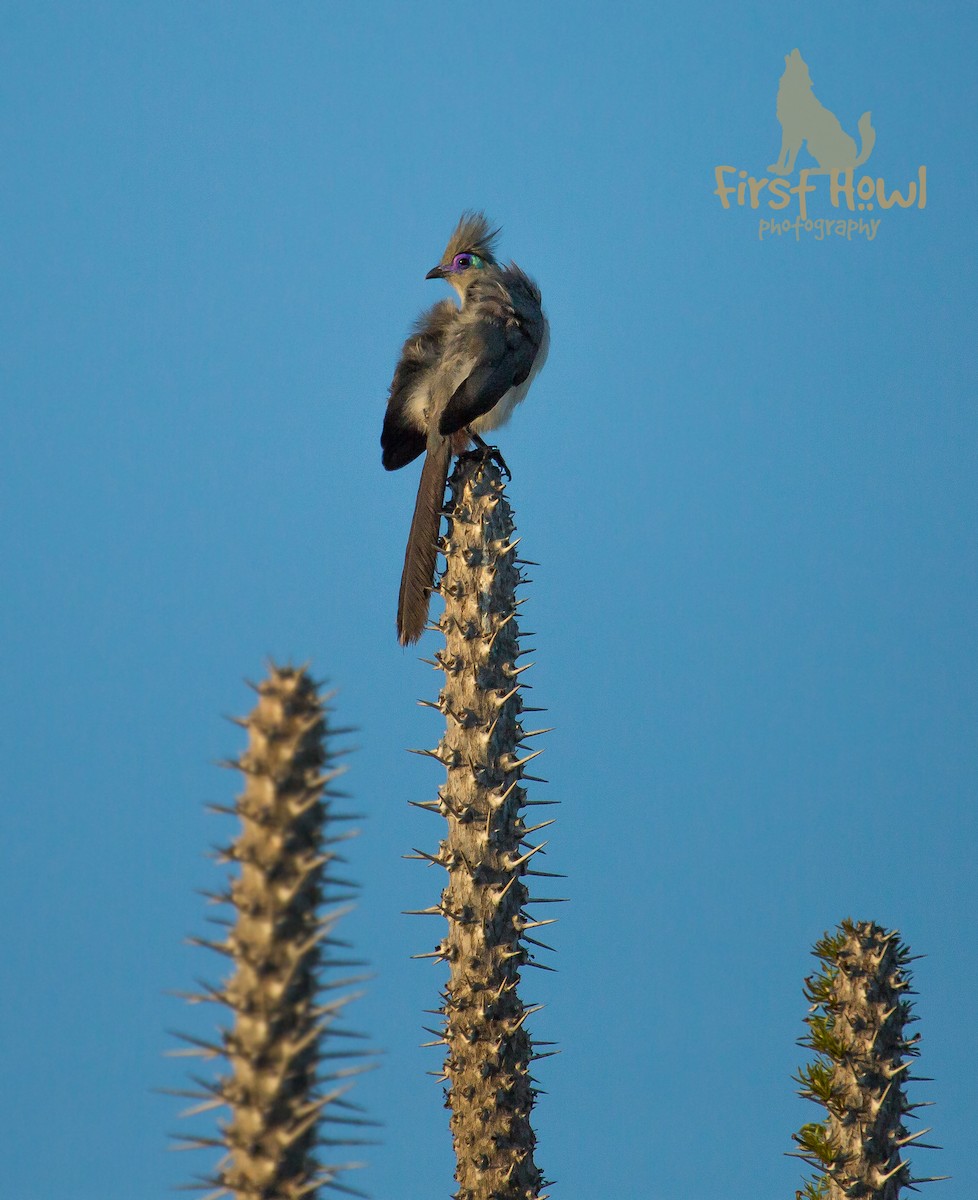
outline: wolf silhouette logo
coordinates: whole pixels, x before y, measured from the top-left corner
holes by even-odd
[[[858,129],[862,144],[857,156],[856,142],[843,128],[837,117],[816,98],[807,64],[796,47],[785,59],[785,70],[780,80],[777,97],[776,113],[782,128],[782,141],[778,161],[767,168],[774,174],[788,176],[793,171],[797,154],[805,142],[809,153],[818,163],[820,170],[811,174],[848,171],[865,163],[872,152],[876,136],[867,110],[858,120]]]

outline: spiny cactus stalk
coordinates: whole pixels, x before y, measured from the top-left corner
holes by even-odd
[[[456,1155],[457,1200],[537,1200],[545,1183],[534,1159],[535,1138],[529,1119],[536,1094],[530,1064],[547,1054],[531,1041],[525,1019],[538,1008],[525,1006],[517,992],[522,967],[534,964],[527,943],[549,949],[528,934],[551,921],[533,919],[526,909],[542,900],[528,894],[526,877],[551,873],[535,870],[544,844],[530,845],[527,839],[550,821],[527,828],[521,812],[528,805],[552,802],[527,800],[523,782],[533,778],[524,772],[538,752],[521,754],[528,739],[547,730],[525,732],[521,724],[523,679],[515,594],[521,579],[512,516],[496,463],[463,458],[450,479],[449,529],[444,542],[446,566],[439,588],[446,605],[439,624],[447,642],[434,664],[444,672],[444,683],[436,706],[446,717],[446,734],[431,755],[444,765],[448,774],[437,799],[420,805],[446,817],[448,832],[436,855],[418,854],[445,867],[449,878],[438,905],[424,911],[447,918],[447,935],[429,957],[448,962],[450,978],[442,994],[444,1029],[432,1031],[447,1048],[443,1075]]]
[[[800,1095],[826,1107],[828,1117],[821,1123],[806,1124],[793,1138],[801,1149],[794,1154],[820,1170],[796,1195],[796,1200],[898,1200],[901,1189],[938,1178],[914,1179],[903,1151],[912,1144],[925,1147],[919,1140],[929,1129],[911,1135],[902,1122],[925,1104],[909,1104],[904,1089],[910,1063],[918,1054],[919,1035],[905,1037],[905,1027],[918,1018],[912,1016],[909,964],[913,959],[896,931],[887,931],[874,923],[845,920],[834,934],[825,933],[812,950],[823,965],[819,973],[806,979],[804,992],[812,1007],[806,1020],[810,1033],[799,1042],[817,1052],[815,1061],[799,1071]]]
[[[199,1090],[179,1092],[201,1101],[184,1116],[227,1106],[231,1117],[220,1124],[219,1136],[185,1138],[184,1147],[216,1147],[226,1151],[213,1175],[202,1177],[202,1187],[216,1187],[209,1197],[230,1195],[239,1200],[310,1200],[323,1187],[338,1187],[337,1174],[355,1164],[327,1165],[319,1160],[319,1147],[361,1144],[358,1139],[323,1137],[324,1123],[362,1124],[344,1095],[362,1065],[322,1071],[322,1064],[358,1056],[332,1047],[333,1038],[350,1035],[334,1025],[350,994],[322,1003],[322,990],[346,987],[352,979],[321,982],[323,969],[351,966],[334,955],[333,928],[343,908],[322,914],[322,905],[348,899],[334,891],[354,886],[333,876],[334,865],[342,861],[331,847],[351,835],[325,836],[339,817],[332,813],[330,801],[339,794],[326,786],[339,774],[327,742],[327,710],[305,670],[270,666],[269,677],[257,686],[258,706],[240,723],[248,732],[248,749],[232,765],[242,772],[246,783],[234,809],[217,808],[240,818],[241,830],[231,845],[218,852],[218,860],[238,866],[227,892],[207,895],[215,903],[232,905],[234,918],[224,941],[191,940],[230,958],[234,971],[221,987],[206,985],[189,1000],[217,1002],[233,1010],[233,1027],[223,1028],[217,1045],[185,1036],[193,1049],[184,1052],[224,1062],[227,1071],[215,1080],[194,1079]]]

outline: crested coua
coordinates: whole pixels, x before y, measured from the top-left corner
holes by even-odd
[[[406,550],[398,603],[397,628],[401,644],[417,641],[426,625],[435,569],[439,526],[451,457],[468,451],[473,443],[491,453],[480,435],[507,421],[546,359],[550,332],[537,285],[515,264],[500,265],[494,252],[499,230],[492,231],[483,213],[463,213],[439,264],[427,273],[427,279],[444,279],[456,290],[460,304],[444,298],[420,316],[405,344],[393,377],[381,438],[383,467],[395,470],[426,454]]]

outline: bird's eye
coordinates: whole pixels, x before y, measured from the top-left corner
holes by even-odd
[[[471,257],[467,254],[461,254],[456,256],[455,261],[455,266],[457,270],[466,270],[471,264]]]

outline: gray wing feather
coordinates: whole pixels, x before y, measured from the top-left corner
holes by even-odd
[[[390,471],[404,466],[424,452],[427,444],[427,429],[413,421],[409,402],[419,388],[424,388],[432,378],[441,360],[448,333],[458,317],[458,308],[448,299],[437,303],[418,318],[411,333],[405,342],[391,384],[381,438],[383,466]]]
[[[498,271],[495,280],[477,293],[469,311],[472,318],[460,322],[457,333],[459,354],[475,361],[475,365],[455,390],[441,413],[438,430],[443,436],[456,432],[492,409],[512,387],[520,386],[529,375],[543,338],[544,324],[538,289],[519,268],[512,266]]]
[[[478,364],[453,394],[442,412],[439,424],[439,432],[446,436],[466,426],[494,407],[512,387],[517,386],[525,380],[529,373],[538,348],[522,338],[519,344],[507,348],[500,354],[485,353],[485,344]]]

